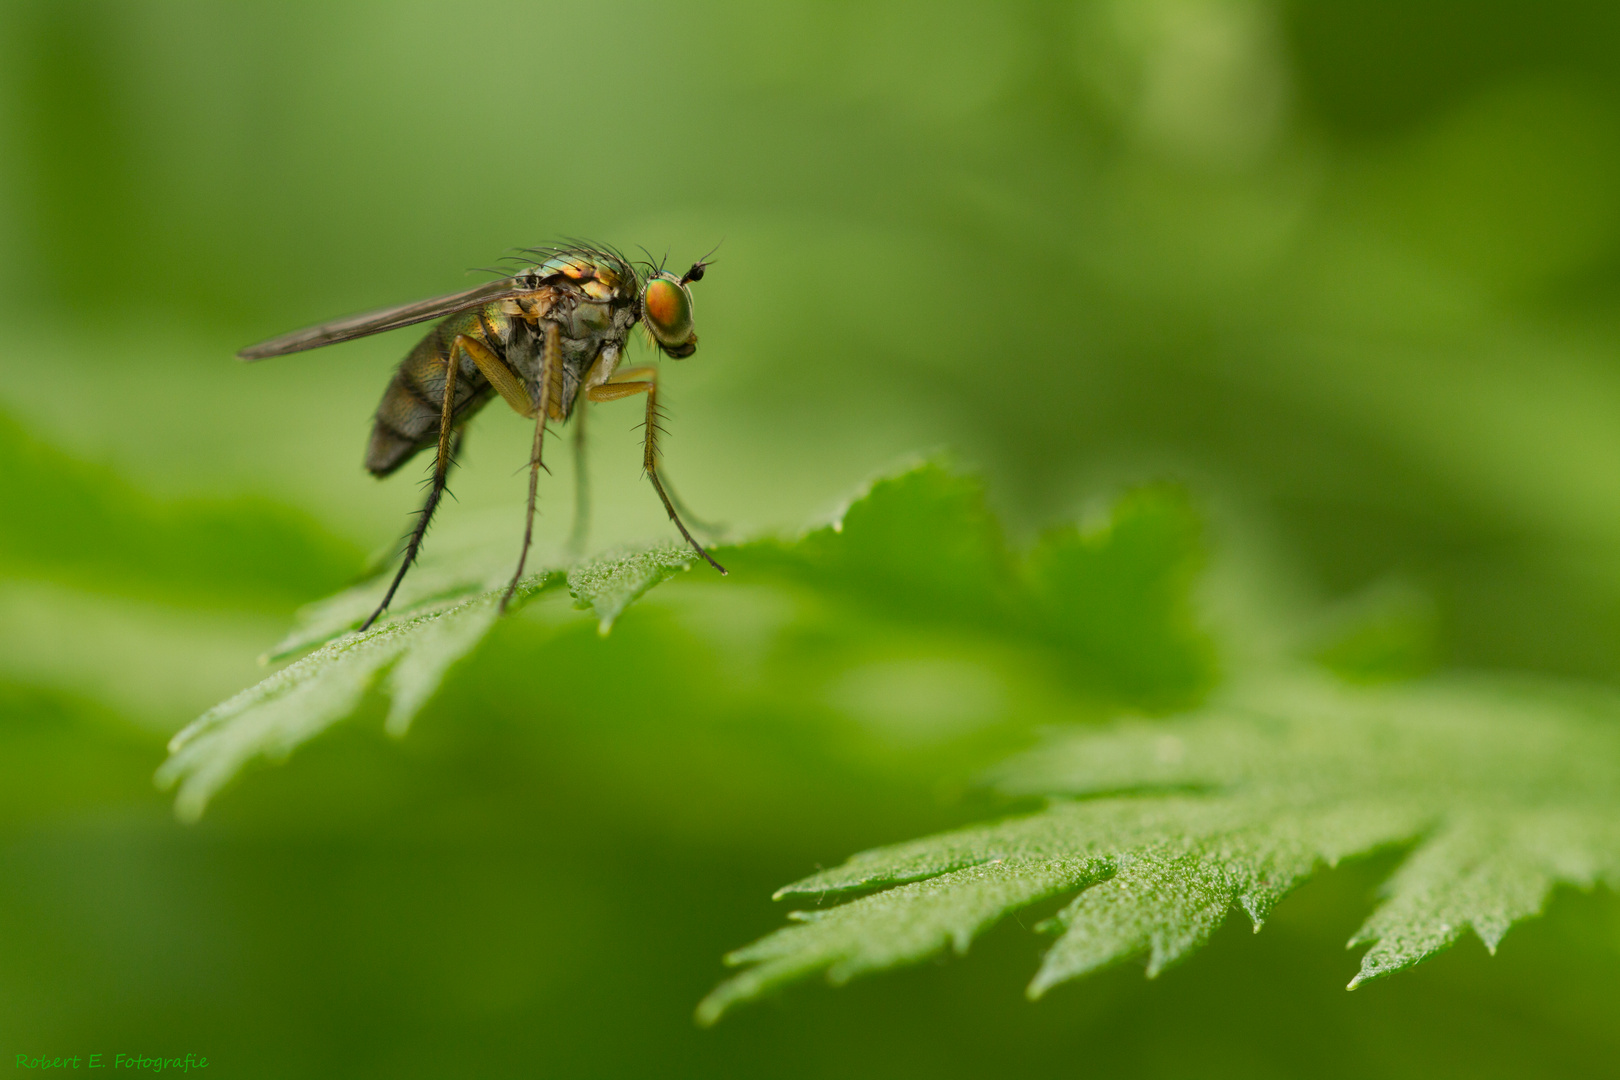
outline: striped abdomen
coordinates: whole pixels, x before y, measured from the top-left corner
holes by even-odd
[[[365,467],[378,478],[391,474],[418,452],[436,444],[442,409],[444,388],[450,348],[457,334],[464,333],[485,342],[500,356],[503,351],[500,341],[490,342],[482,332],[478,311],[451,317],[436,325],[415,347],[396,370],[378,406],[365,459]],[[489,400],[494,391],[471,360],[463,354],[459,359],[454,391],[454,424],[461,425]]]

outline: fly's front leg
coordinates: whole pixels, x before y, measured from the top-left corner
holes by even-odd
[[[552,404],[554,383],[560,383],[561,363],[561,334],[557,323],[545,322],[539,382],[540,386],[539,401],[534,404],[532,414],[536,423],[530,463],[530,474],[525,532],[519,561],[513,577],[501,600],[499,610],[503,613],[513,596],[524,571],[527,556],[532,540],[532,529],[537,497],[538,474],[543,467],[542,453],[546,426]],[[525,400],[529,396],[524,388]]]
[[[647,398],[644,441],[644,470],[672,521],[693,549],[722,575],[728,573],[690,533],[681,519],[660,478],[658,467],[659,458],[657,440],[662,432],[657,402],[657,368],[649,366],[625,369],[603,383],[587,390],[588,400],[595,402],[605,402],[644,393]]]
[[[613,341],[605,344],[586,374],[582,384],[582,396],[576,399],[572,421],[574,425],[575,502],[574,519],[568,542],[568,550],[575,556],[582,555],[589,530],[590,514],[586,428],[587,403],[590,390],[605,383],[614,375],[622,355],[621,346]]]

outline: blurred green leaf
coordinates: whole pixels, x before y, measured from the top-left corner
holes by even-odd
[[[1191,599],[1194,578],[1203,561],[1201,525],[1182,491],[1167,485],[1142,488],[1119,500],[1102,526],[1085,532],[1073,526],[1049,532],[1026,558],[1009,551],[976,479],[955,474],[938,463],[925,463],[873,483],[832,522],[791,544],[769,541],[744,546],[732,559],[737,566],[764,571],[853,599],[868,614],[892,620],[963,626],[1002,639],[1059,651],[1072,681],[1154,708],[1190,703],[1212,680],[1214,657],[1210,641],[1195,621]]]
[[[1410,679],[1430,672],[1436,665],[1437,614],[1433,600],[1422,592],[1398,582],[1385,583],[1334,606],[1320,618],[1307,649],[1313,659],[1348,682],[1372,683]]]
[[[7,762],[7,783],[0,788],[0,824],[9,827],[21,821],[48,819],[82,811],[86,808],[150,803],[154,794],[142,778],[162,753],[161,739],[94,704],[65,694],[0,682],[0,758]]]
[[[1620,700],[1608,694],[1530,683],[1438,681],[1404,688],[1350,689],[1319,678],[1276,675],[1230,689],[1201,712],[1172,720],[1122,722],[1107,730],[1068,731],[999,770],[999,787],[1008,794],[1048,796],[1052,805],[1036,814],[867,852],[783,889],[779,895],[815,896],[877,887],[884,891],[829,909],[795,915],[804,925],[784,928],[726,958],[749,969],[717,988],[698,1008],[699,1020],[711,1024],[732,1006],[819,972],[835,983],[967,947],[996,921],[1042,900],[1080,891],[1046,926],[1059,934],[1027,991],[1034,998],[1058,983],[1146,953],[1150,978],[1206,942],[1235,906],[1244,909],[1257,931],[1275,903],[1323,865],[1389,845],[1415,845],[1350,945],[1372,944],[1350,986],[1411,966],[1474,931],[1492,952],[1512,923],[1540,912],[1555,884],[1620,886]]]
[[[43,578],[118,593],[159,596],[212,606],[281,604],[340,583],[360,564],[360,552],[320,528],[308,516],[260,498],[160,500],[129,484],[111,469],[85,463],[32,437],[12,419],[0,413],[0,470],[7,478],[7,512],[0,516],[0,554],[7,576]]]
[[[1206,639],[1195,630],[1188,605],[1202,550],[1197,520],[1179,489],[1156,487],[1136,490],[1114,506],[1107,526],[1087,533],[1073,527],[1048,533],[1032,553],[1028,564],[1029,592],[1050,635],[1112,676],[1129,696],[1163,705],[1184,704],[1207,680],[1212,660]]]

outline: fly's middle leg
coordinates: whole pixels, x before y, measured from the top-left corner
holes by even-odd
[[[669,516],[694,551],[724,576],[727,572],[692,535],[682,521],[660,477],[659,468],[658,437],[662,432],[657,401],[657,368],[648,366],[623,369],[603,384],[589,388],[586,393],[591,402],[606,402],[644,393],[647,399],[644,432],[643,467]]]
[[[526,418],[533,417],[537,406],[522,378],[504,361],[483,343],[462,334],[457,340],[474,363],[478,370],[514,411]]]
[[[547,421],[552,409],[554,384],[560,383],[561,369],[561,334],[558,325],[547,321],[544,325],[544,335],[539,383],[539,399],[534,408],[535,430],[530,463],[530,473],[525,530],[520,556],[514,575],[500,602],[499,610],[504,613],[513,596],[522,577],[532,539],[532,533],[537,495],[539,471],[543,468],[543,447]]]
[[[568,550],[576,556],[583,553],[589,529],[589,514],[590,510],[585,427],[587,410],[582,403],[577,403],[572,421],[574,425],[573,459],[575,479],[574,491],[575,497],[574,518],[568,542]]]

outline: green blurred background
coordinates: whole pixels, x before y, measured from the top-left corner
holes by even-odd
[[[0,515],[0,1054],[206,1053],[229,1076],[1571,1075],[1620,1075],[1620,904],[1568,893],[1489,960],[1473,940],[1411,974],[1346,995],[1354,957],[1341,951],[1389,860],[1339,868],[1288,901],[1258,939],[1233,923],[1206,952],[1154,983],[1121,969],[1028,1005],[1019,994],[1041,942],[1010,924],[955,961],[830,992],[814,986],[700,1032],[689,1017],[727,950],[778,924],[773,888],[855,850],[988,813],[965,780],[1061,706],[1020,700],[972,738],[865,721],[848,701],[894,696],[964,644],[842,679],[812,708],[788,673],[748,669],[749,630],[778,618],[758,596],[693,580],[626,617],[610,639],[543,613],[505,623],[402,743],[384,738],[377,710],[230,792],[198,827],[179,827],[149,782],[168,733],[263,673],[255,662],[301,604],[343,585],[396,537],[420,493],[408,477],[375,484],[359,468],[369,415],[409,331],[247,368],[230,359],[240,345],[333,315],[463,288],[510,248],[575,234],[690,261],[724,241],[696,296],[702,349],[666,371],[669,467],[690,504],[740,532],[794,529],[906,454],[944,447],[981,475],[1014,540],[1088,513],[1139,480],[1184,480],[1209,515],[1218,558],[1250,560],[1291,604],[1340,606],[1394,594],[1426,598],[1433,662],[1615,680],[1620,665],[1620,8],[1604,3],[1179,0],[958,3],[249,4],[0,2],[0,464],[14,500]],[[527,425],[494,408],[475,427],[447,516],[516,540]],[[597,544],[665,536],[625,405],[594,415]],[[542,543],[561,541],[567,485],[549,484]],[[821,678],[871,645],[805,661]]]

